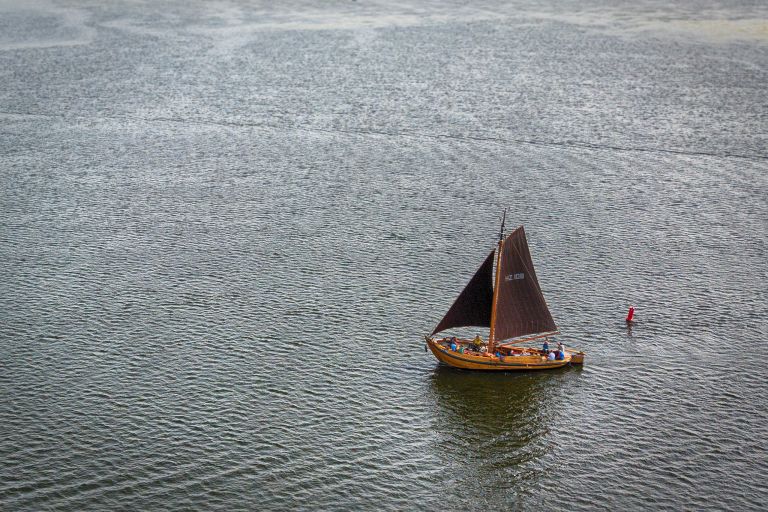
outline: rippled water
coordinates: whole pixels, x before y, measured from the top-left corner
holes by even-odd
[[[765,509],[768,474],[768,376],[762,360],[768,332],[768,119],[768,11],[761,2],[693,2],[671,9],[662,2],[447,3],[303,2],[183,2],[160,5],[72,2],[0,3],[0,425],[0,508],[4,510],[373,509],[396,510]],[[545,296],[567,344],[588,350],[587,365],[548,373],[491,375],[440,368],[422,342],[492,246],[501,207],[511,206],[512,224],[524,224]],[[636,304],[639,322],[630,332],[622,323],[628,304]]]

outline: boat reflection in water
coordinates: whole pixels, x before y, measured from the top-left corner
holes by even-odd
[[[554,452],[558,442],[568,442],[568,434],[554,431],[558,416],[567,413],[567,391],[582,371],[580,366],[570,366],[545,372],[495,373],[466,371],[439,365],[429,377],[431,396],[437,409],[433,417],[433,428],[437,439],[436,454],[441,459],[452,488],[462,490],[461,496],[467,499],[482,497],[497,504],[499,499],[513,505],[540,503],[537,494],[557,484]],[[489,494],[499,494],[491,498]]]

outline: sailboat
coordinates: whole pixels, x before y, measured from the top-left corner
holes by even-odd
[[[553,336],[560,334],[548,308],[537,279],[523,225],[504,237],[505,209],[497,246],[490,253],[430,335],[425,337],[427,346],[439,361],[456,368],[491,371],[520,371],[554,369],[571,364],[583,364],[585,352],[566,349],[547,351],[521,344],[543,339],[550,343]],[[450,337],[435,338],[437,334],[452,327],[490,327],[487,342],[478,336],[473,340]]]

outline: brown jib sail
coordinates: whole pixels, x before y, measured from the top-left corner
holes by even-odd
[[[490,323],[493,294],[493,261],[494,251],[492,251],[461,293],[446,314],[430,335],[451,328],[468,326],[489,327]]]
[[[493,328],[495,342],[527,335],[555,331],[557,328],[546,304],[535,273],[524,230],[522,226],[513,231],[500,245],[501,259],[496,270],[498,274],[497,278],[495,324]],[[492,271],[494,251],[489,255],[432,333],[433,334],[453,327],[472,326],[491,327],[493,296]]]

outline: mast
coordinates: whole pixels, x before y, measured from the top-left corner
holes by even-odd
[[[490,328],[488,346],[488,353],[492,353],[495,346],[495,333],[496,315],[501,272],[500,271],[501,258],[502,256],[504,228],[507,208],[504,209],[497,248],[496,270],[491,311]]]

